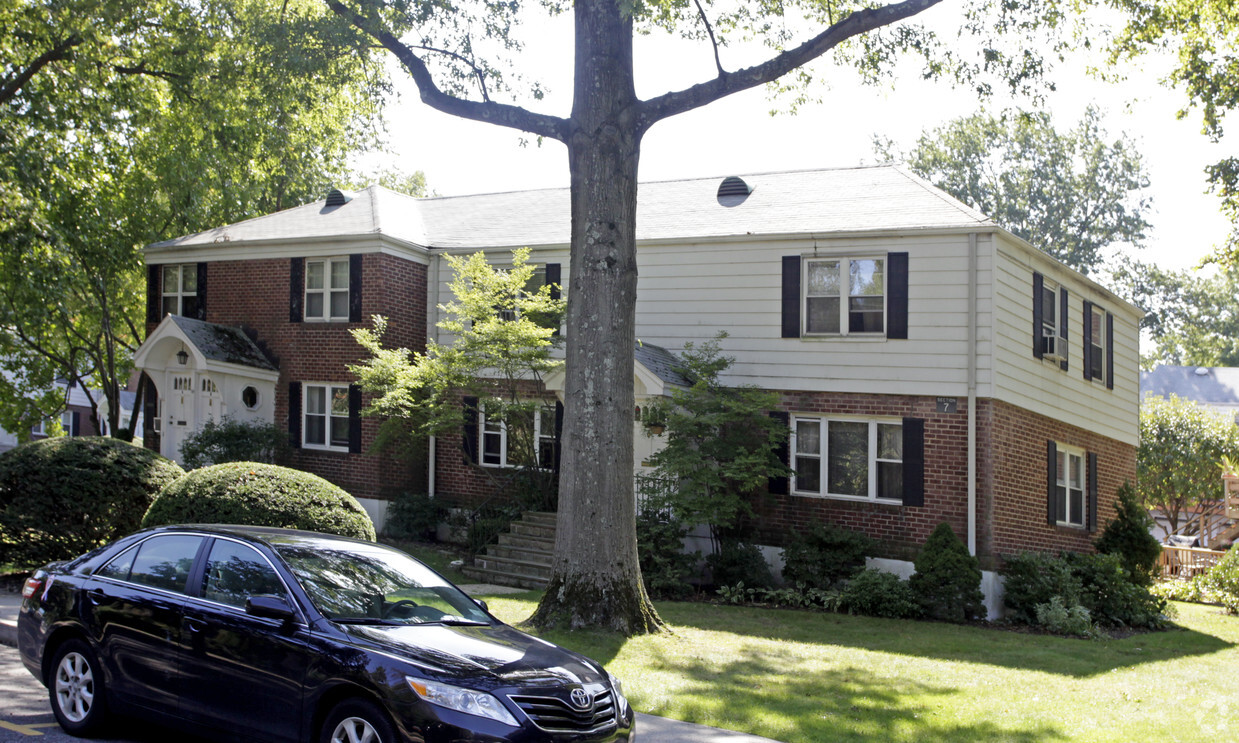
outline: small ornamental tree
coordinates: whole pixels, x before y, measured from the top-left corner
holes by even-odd
[[[1128,481],[1118,488],[1117,517],[1109,523],[1094,544],[1099,552],[1116,555],[1135,583],[1146,586],[1151,585],[1153,581],[1158,559],[1161,553],[1161,546],[1151,532],[1153,521],[1145,507],[1139,502],[1134,489]]]
[[[914,562],[916,573],[909,579],[910,587],[929,618],[958,622],[985,617],[986,610],[980,586],[982,577],[978,562],[945,521],[939,525],[930,536]]]

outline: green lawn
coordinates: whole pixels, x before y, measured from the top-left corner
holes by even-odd
[[[1234,740],[1239,732],[1239,619],[1211,607],[1177,603],[1179,629],[1113,640],[1087,641],[936,623],[888,620],[824,613],[667,602],[656,606],[673,633],[627,640],[603,633],[548,633],[547,638],[600,660],[624,682],[628,696],[639,711],[756,734],[791,743],[850,741],[1105,742]],[[495,614],[516,624],[532,614],[538,594],[485,597]]]

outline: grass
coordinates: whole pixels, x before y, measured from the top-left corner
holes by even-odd
[[[1090,641],[937,623],[878,619],[814,612],[667,602],[656,605],[672,633],[627,639],[609,633],[551,632],[544,637],[598,659],[624,681],[626,693],[638,711],[755,734],[790,743],[819,743],[823,741],[990,742],[1038,743],[1044,741],[1128,742],[1133,740],[1188,741],[1235,739],[1239,725],[1239,620],[1213,607],[1178,603],[1178,629],[1117,639]],[[485,597],[495,615],[516,624],[533,613],[537,593]]]

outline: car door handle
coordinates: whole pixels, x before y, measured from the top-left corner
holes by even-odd
[[[185,618],[185,624],[188,630],[192,632],[199,632],[206,628],[209,624],[204,620],[193,618]]]
[[[104,591],[97,589],[92,589],[86,592],[87,599],[91,605],[96,606],[100,605],[105,597]]]

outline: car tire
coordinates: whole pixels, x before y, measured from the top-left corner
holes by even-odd
[[[48,683],[50,701],[53,712],[60,726],[71,735],[79,737],[99,736],[107,726],[107,706],[102,671],[96,656],[88,644],[81,640],[71,639],[59,646],[54,656]]]
[[[397,740],[394,729],[385,712],[375,704],[365,699],[349,699],[337,705],[327,717],[320,736],[320,743],[396,743]]]

